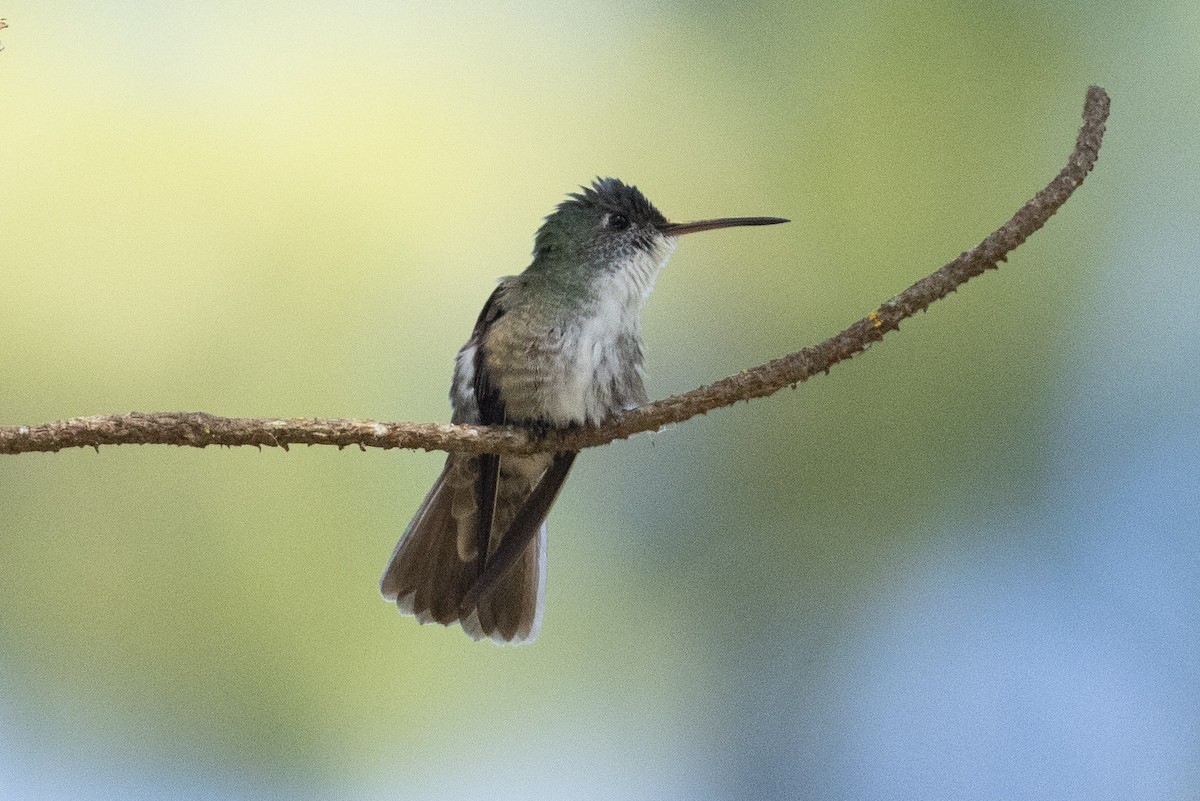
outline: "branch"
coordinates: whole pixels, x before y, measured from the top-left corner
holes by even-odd
[[[245,419],[220,417],[204,413],[137,413],[79,418],[40,425],[0,427],[0,453],[11,454],[113,444],[170,444],[182,446],[245,445],[287,447],[294,444],[398,448],[508,454],[580,450],[661,428],[739,401],[766,396],[804,381],[861,352],[899,327],[899,323],[953,292],[962,284],[1005,261],[1008,254],[1043,226],[1081,184],[1096,163],[1110,105],[1109,97],[1101,87],[1093,86],[1087,91],[1082,128],[1066,167],[1005,224],[975,247],[884,303],[872,313],[826,341],[695,390],[641,407],[603,426],[554,431],[539,439],[516,427],[375,422],[349,419]]]

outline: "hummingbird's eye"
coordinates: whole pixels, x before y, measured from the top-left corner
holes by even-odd
[[[608,216],[607,221],[607,226],[611,229],[617,231],[626,230],[630,225],[630,221],[624,214],[614,213]]]

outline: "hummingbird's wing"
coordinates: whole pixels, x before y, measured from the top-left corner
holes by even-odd
[[[506,422],[506,410],[498,388],[492,380],[487,364],[487,334],[492,324],[505,314],[501,299],[501,287],[497,287],[488,300],[478,318],[471,337],[463,349],[469,352],[472,371],[471,392],[475,403],[476,421],[484,425],[498,425]],[[486,558],[493,548],[493,529],[500,472],[501,457],[494,454],[483,454],[478,457],[478,471],[476,483],[476,511],[475,550]],[[479,562],[482,569],[484,559]]]
[[[474,549],[478,556],[476,585],[492,589],[485,599],[479,592],[461,603],[459,609],[463,628],[474,637],[488,636],[506,641],[531,639],[537,634],[544,591],[545,517],[549,507],[533,520],[521,515],[550,462],[549,455],[507,456],[484,454],[474,458],[477,471],[474,492]],[[493,325],[505,315],[502,283],[485,304],[462,355],[464,363],[469,359],[471,371],[471,392],[477,423],[496,426],[508,422],[504,400],[489,368],[488,337]],[[468,533],[460,529],[460,538]]]
[[[488,637],[498,642],[528,642],[537,636],[544,593],[545,511],[528,525],[523,523],[517,535],[522,547],[504,546],[504,539],[553,460],[549,454],[506,457],[454,453],[400,540],[380,584],[383,595],[422,622],[458,623],[475,639]],[[503,423],[506,418],[503,402],[486,368],[486,341],[488,328],[505,313],[499,289],[486,304],[472,335],[459,354],[452,393],[456,423]],[[500,552],[509,567],[466,609],[461,601]]]

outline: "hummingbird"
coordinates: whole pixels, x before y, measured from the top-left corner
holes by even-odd
[[[535,436],[557,429],[601,424],[647,402],[639,321],[644,302],[682,235],[728,227],[770,225],[788,221],[777,217],[721,218],[679,223],[670,223],[636,187],[612,178],[599,178],[558,205],[536,233],[532,262],[521,275],[503,277],[483,307],[469,339],[457,354],[450,393],[453,423],[524,426]],[[523,455],[450,453],[443,469],[402,536],[381,579],[382,596],[422,623],[459,624],[475,641],[487,637],[500,644],[532,642],[539,632],[544,600],[547,534],[545,520],[578,452]]]

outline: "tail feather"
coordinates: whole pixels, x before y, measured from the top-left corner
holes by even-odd
[[[464,630],[475,639],[489,636],[499,642],[530,643],[538,636],[542,618],[545,581],[545,553],[547,534],[546,524],[543,522],[537,535],[525,549],[520,559],[496,584],[494,588],[482,597],[469,616],[461,621]],[[469,590],[469,585],[462,594]]]
[[[456,553],[448,553],[438,534],[442,532],[456,533],[456,521],[450,513],[452,495],[444,470],[425,499],[396,548],[381,582],[381,591],[385,598],[395,601],[402,612],[416,616],[420,622],[435,622],[448,625],[456,621],[458,608],[457,587],[468,588],[477,569],[476,563],[459,560]]]
[[[446,626],[459,622],[468,635],[477,640],[488,637],[499,643],[531,642],[538,634],[544,594],[546,533],[544,524],[517,561],[499,582],[465,617],[461,608],[462,600],[482,572],[486,555],[477,551],[464,560],[460,548],[460,529],[474,531],[474,517],[463,513],[471,508],[462,495],[472,490],[471,483],[460,480],[464,472],[472,472],[473,465],[465,461],[479,458],[455,453],[448,458],[446,466],[399,541],[381,580],[381,592],[385,598],[395,602],[402,613],[414,615],[420,623],[435,622]]]

